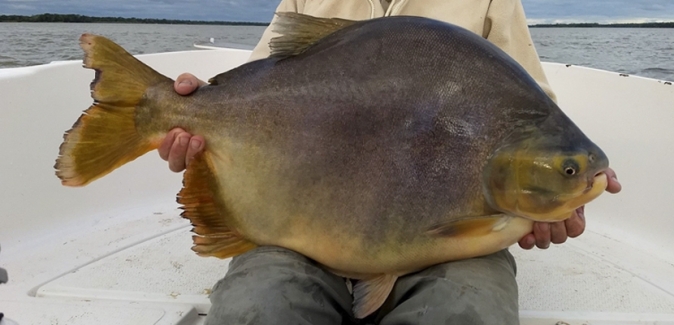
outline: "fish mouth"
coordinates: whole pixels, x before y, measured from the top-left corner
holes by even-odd
[[[576,209],[592,201],[602,194],[606,189],[608,185],[608,177],[603,169],[602,171],[598,172],[592,177],[588,178],[587,186],[581,193],[581,194],[569,199],[564,205],[567,211],[571,211],[554,218],[556,221],[560,221],[572,216],[573,212]]]
[[[591,194],[597,192],[600,194],[607,188],[608,184],[608,177],[604,171],[599,171],[601,172],[596,173],[594,177],[590,177],[588,180],[588,185],[584,191],[582,196],[587,196],[589,192]]]
[[[566,206],[578,204],[576,202],[585,202],[578,205],[580,206],[591,201],[605,191],[608,184],[608,179],[604,171],[601,171],[587,178],[587,185],[583,188],[563,196],[559,196],[557,200],[563,201],[567,201]]]
[[[524,217],[535,221],[546,222],[556,222],[565,220],[573,216],[574,211],[578,208],[592,201],[602,194],[608,185],[608,179],[605,171],[601,171],[588,178],[586,187],[574,192],[558,197],[557,199],[561,204],[555,208],[545,213],[535,214],[537,215],[530,214]]]

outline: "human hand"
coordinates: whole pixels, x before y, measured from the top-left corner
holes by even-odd
[[[200,136],[193,136],[184,130],[179,128],[175,128],[170,131],[164,139],[158,149],[160,157],[169,162],[169,169],[174,172],[180,172],[185,169],[189,162],[193,159],[195,155],[203,150],[204,146],[204,139]],[[174,90],[181,95],[188,95],[194,92],[198,87],[207,84],[198,79],[193,75],[188,73],[183,73],[178,77],[174,83]]]
[[[178,94],[183,95],[188,95],[195,91],[198,87],[203,86],[207,84],[206,82],[200,80],[193,75],[189,73],[184,73],[180,75],[176,79],[174,83],[174,89]]]
[[[184,170],[195,155],[203,150],[205,141],[202,136],[192,136],[191,134],[180,128],[173,128],[167,135],[162,142],[158,150],[160,157],[169,163],[169,169],[174,172],[180,172]]]
[[[568,237],[574,238],[580,235],[584,232],[586,223],[584,212],[584,206],[580,206],[570,218],[563,221],[553,223],[535,222],[532,233],[526,235],[518,242],[520,247],[524,249],[531,249],[535,246],[541,249],[547,249],[551,243],[558,244],[564,243]],[[613,194],[619,193],[622,187],[617,178],[615,171],[609,168],[606,172],[608,182],[606,191]]]

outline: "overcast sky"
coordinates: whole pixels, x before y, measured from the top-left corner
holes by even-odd
[[[252,21],[261,22],[269,21],[279,0],[0,0],[0,14],[14,14],[29,15],[43,13],[71,13],[95,16],[103,16],[200,20]],[[522,0],[530,23],[571,22],[631,22],[654,21],[674,21],[674,0]]]

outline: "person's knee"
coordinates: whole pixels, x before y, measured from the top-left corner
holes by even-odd
[[[227,324],[274,324],[281,320],[296,323],[296,319],[322,317],[339,317],[339,315],[329,315],[337,313],[338,301],[347,306],[349,302],[341,302],[349,297],[344,280],[321,269],[317,263],[295,252],[279,247],[260,247],[234,258],[231,263],[227,275],[214,286],[210,299],[212,304],[208,317],[210,319],[227,320]],[[217,324],[214,320],[207,324]]]
[[[268,301],[272,303],[279,301],[278,299],[267,299],[283,294],[299,285],[305,285],[311,275],[321,271],[313,261],[293,251],[279,247],[266,246],[256,248],[232,259],[226,276],[214,286],[211,300],[232,298],[232,300],[242,300]]]
[[[294,251],[285,248],[274,246],[261,246],[250,250],[247,252],[237,256],[233,257],[229,267],[229,271],[233,270],[251,268],[258,268],[261,266],[274,266],[281,265],[287,268],[299,267],[308,264],[316,264],[308,258]]]
[[[389,299],[384,310],[382,324],[423,323],[478,324],[516,324],[518,320],[518,296],[514,260],[508,251],[503,251],[477,258],[438,264],[419,272],[402,277],[396,284],[393,297],[400,297]]]

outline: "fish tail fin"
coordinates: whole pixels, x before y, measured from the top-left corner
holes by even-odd
[[[70,130],[65,133],[55,165],[56,174],[65,186],[83,186],[109,173],[119,167],[158,147],[161,138],[147,138],[138,133],[135,123],[136,106],[140,103],[148,87],[161,83],[172,83],[171,79],[160,74],[138,60],[118,45],[103,37],[84,33],[80,38],[80,46],[85,51],[84,67],[96,70],[95,78],[91,84],[91,93],[94,103],[79,118]]]

